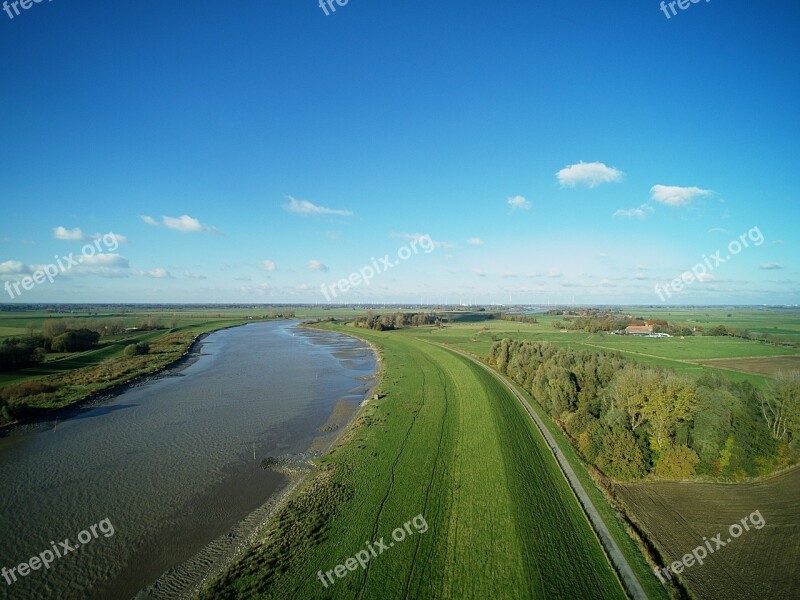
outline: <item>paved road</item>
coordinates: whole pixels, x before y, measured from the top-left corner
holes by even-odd
[[[438,343],[429,342],[467,358],[488,371],[501,381],[511,390],[534,421],[551,449],[561,469],[574,492],[603,546],[609,559],[619,575],[626,591],[633,600],[647,600],[647,596],[625,557],[610,534],[605,524],[565,456],[539,416],[530,405],[525,397],[509,379],[476,358],[460,350]]]

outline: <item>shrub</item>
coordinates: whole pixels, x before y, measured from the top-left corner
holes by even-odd
[[[139,342],[139,343],[127,345],[123,353],[127,356],[134,356],[145,355],[149,354],[150,350],[150,345],[145,342]]]
[[[52,339],[51,348],[54,352],[73,352],[82,351],[90,349],[99,341],[100,337],[99,333],[86,329],[80,329],[76,330],[70,330]]]

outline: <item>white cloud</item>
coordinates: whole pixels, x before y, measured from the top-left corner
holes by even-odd
[[[507,202],[510,207],[514,210],[520,209],[523,210],[527,210],[531,208],[531,203],[522,196],[519,195],[508,198]]]
[[[174,278],[169,271],[163,268],[156,268],[147,272],[146,275],[152,278],[161,279],[170,279]]]
[[[761,264],[759,268],[762,270],[777,270],[785,268],[780,264],[772,262],[769,263]]]
[[[197,219],[185,214],[178,217],[163,216],[160,223],[155,219],[147,215],[139,216],[145,223],[152,226],[158,226],[163,225],[164,227],[185,233],[194,232],[198,232],[221,233],[216,228],[202,223]]]
[[[263,296],[267,294],[271,289],[268,283],[261,283],[253,286],[242,286],[238,289],[242,294],[251,295]]]
[[[25,265],[19,261],[10,260],[0,263],[0,274],[4,275],[13,274],[20,274],[26,271]]]
[[[128,238],[121,234],[110,232],[104,234],[96,233],[89,235],[84,233],[80,228],[68,229],[62,226],[58,226],[53,229],[53,238],[66,241],[95,241],[100,240],[104,242],[112,236],[116,240],[116,244],[128,242]]]
[[[484,242],[479,238],[475,237],[476,238],[471,238],[466,242],[470,245],[477,246],[483,245]]]
[[[177,217],[162,216],[163,225],[168,228],[182,232],[212,232],[217,231],[213,227],[203,224],[197,219],[185,214],[183,216]]]
[[[70,277],[74,277],[95,276],[107,278],[127,278],[129,275],[129,260],[121,255],[114,253],[100,253],[93,255],[83,255],[78,258],[79,264],[60,273],[61,276]]]
[[[615,217],[636,218],[640,220],[645,219],[647,214],[653,212],[652,207],[648,204],[644,204],[637,208],[625,209],[619,209],[612,215]]]
[[[562,276],[562,272],[558,270],[554,269],[551,269],[546,272],[547,277],[557,278]]]
[[[275,271],[277,267],[275,262],[271,260],[263,260],[262,265],[263,269],[270,272]]]
[[[118,254],[112,253],[101,253],[92,256],[86,255],[80,257],[81,267],[110,267],[129,268],[129,260]]]
[[[311,270],[316,270],[320,271],[325,272],[329,271],[329,267],[325,265],[321,262],[317,260],[310,260],[307,264],[307,268]]]
[[[694,186],[690,187],[666,186],[658,184],[653,186],[650,191],[652,200],[671,206],[682,206],[690,204],[696,198],[702,196],[707,196],[713,194],[713,191],[699,188]]]
[[[709,233],[727,233],[727,230],[723,228],[718,227],[714,227],[714,228],[709,229]]]
[[[452,243],[432,240],[429,234],[411,233],[390,233],[388,237],[395,238],[406,239],[419,242],[423,238],[427,238],[428,242],[427,243],[428,245],[432,243],[434,248],[452,249],[458,247]]]
[[[585,163],[583,161],[566,167],[557,172],[556,176],[562,187],[574,187],[579,184],[592,188],[605,183],[618,182],[623,179],[624,173],[616,168],[610,167],[600,162]]]
[[[53,237],[56,239],[70,241],[81,241],[85,239],[85,236],[80,228],[68,229],[62,226],[58,226],[53,229]]]
[[[136,270],[132,271],[136,275],[143,276],[156,279],[174,279],[174,278],[169,271],[163,268],[156,268],[148,271]]]
[[[713,275],[706,273],[700,273],[698,276],[698,280],[701,282],[713,282],[717,280],[717,278]]]
[[[287,196],[289,203],[284,206],[285,210],[296,214],[307,215],[327,215],[350,216],[354,214],[349,210],[333,209],[313,204],[312,202],[305,200],[300,200],[296,199],[291,196]]]
[[[208,278],[205,276],[194,272],[186,271],[184,273],[184,277],[192,279],[198,279],[198,280]]]
[[[113,236],[117,243],[129,243],[127,236],[113,232],[109,232],[105,234],[95,233],[88,237],[93,241],[98,240],[104,241],[109,238]]]

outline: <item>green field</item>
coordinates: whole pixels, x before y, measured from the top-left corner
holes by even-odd
[[[539,431],[509,390],[494,377],[469,360],[420,340],[430,329],[380,333],[344,327],[344,331],[367,339],[382,349],[382,399],[369,403],[352,429],[319,464],[321,470],[304,491],[289,503],[260,542],[205,594],[208,598],[258,597],[273,598],[319,597],[332,598],[599,598],[622,598],[626,596],[594,533]],[[365,540],[377,540],[420,513],[431,528],[374,559],[367,571],[356,570],[324,590],[316,572],[330,570],[363,548]],[[592,493],[615,536],[651,599],[667,596],[596,489]]]
[[[538,323],[523,323],[499,320],[469,321],[449,323],[442,330],[430,330],[429,334],[431,340],[454,345],[479,356],[486,356],[494,340],[506,338],[535,341],[547,341],[560,346],[596,351],[605,350],[617,351],[639,362],[665,367],[682,373],[698,375],[709,369],[720,372],[733,381],[749,381],[761,387],[768,379],[763,375],[728,369],[719,369],[695,361],[714,359],[787,356],[800,354],[800,348],[783,346],[730,337],[694,336],[682,338],[644,338],[555,329],[553,324],[564,319],[561,317],[537,314]],[[657,309],[631,308],[626,310],[633,316],[648,319],[664,319],[677,322],[694,322],[708,328],[717,325],[727,325],[783,335],[800,340],[800,311],[769,309],[714,309],[696,308],[661,312]]]

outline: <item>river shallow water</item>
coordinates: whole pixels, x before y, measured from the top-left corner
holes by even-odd
[[[319,433],[333,412],[352,415],[373,383],[376,359],[365,343],[339,334],[301,329],[296,322],[256,323],[214,333],[204,340],[200,359],[179,372],[130,389],[102,405],[80,410],[67,420],[20,429],[0,439],[0,567],[12,568],[68,538],[73,546],[79,532],[107,518],[115,530],[111,536],[107,525],[90,541],[53,562],[49,569],[34,570],[10,585],[0,577],[0,598],[128,598],[223,534],[287,485],[288,477],[259,466],[266,456],[294,456],[333,439],[336,433]]]

